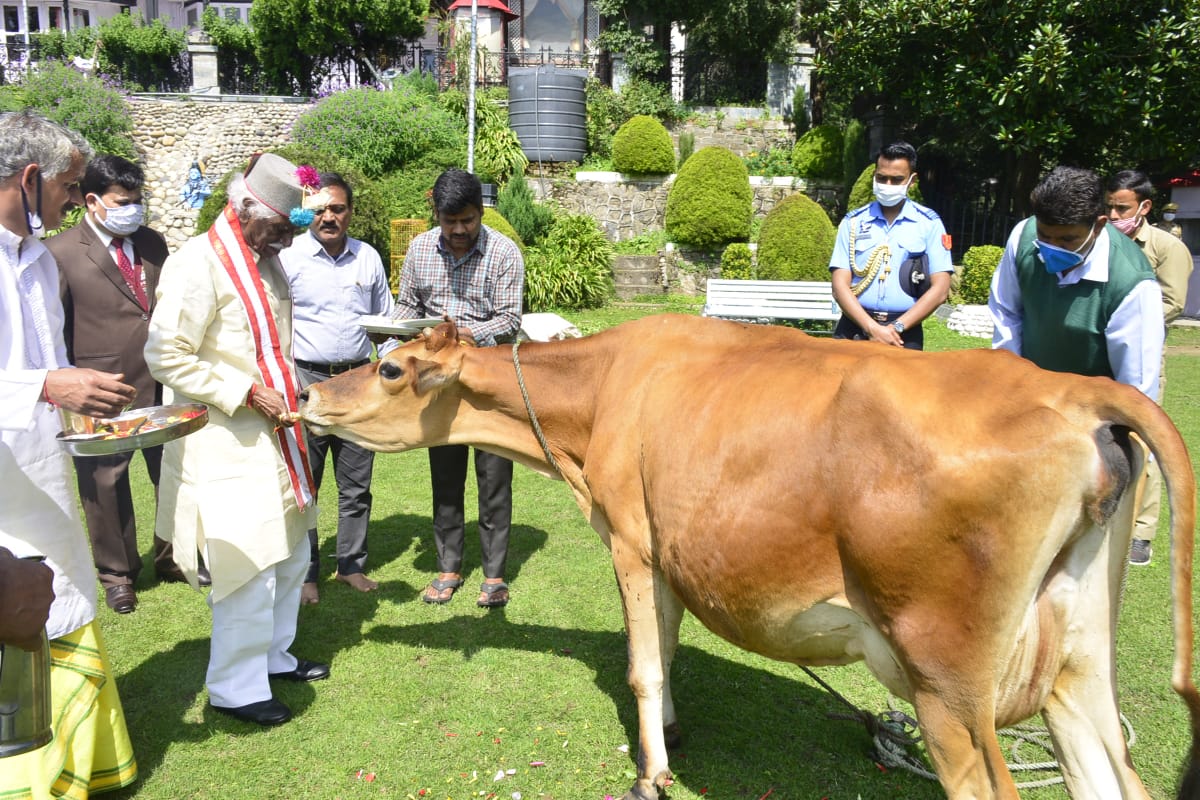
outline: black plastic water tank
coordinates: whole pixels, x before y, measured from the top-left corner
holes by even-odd
[[[587,150],[586,107],[585,83],[589,72],[581,69],[557,69],[552,65],[509,69],[509,125],[518,135],[524,153],[531,162],[583,161]]]

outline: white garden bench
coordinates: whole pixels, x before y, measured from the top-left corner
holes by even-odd
[[[835,322],[841,318],[841,309],[833,297],[831,283],[820,281],[784,281],[762,280],[708,279],[706,290],[706,302],[701,316],[713,317],[757,323],[769,323],[773,320],[810,320]]]

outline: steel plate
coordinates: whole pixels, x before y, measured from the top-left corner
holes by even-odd
[[[208,422],[208,407],[202,404],[174,404],[132,410],[112,419],[96,419],[91,421],[91,427],[115,424],[119,430],[123,425],[126,433],[91,433],[81,429],[89,426],[78,424],[79,415],[75,415],[74,431],[65,430],[57,436],[57,440],[73,456],[104,456],[156,446],[189,434],[203,427]],[[172,417],[197,411],[201,412],[197,416],[174,422],[167,422]],[[147,418],[142,428],[147,428],[128,435],[142,418]]]

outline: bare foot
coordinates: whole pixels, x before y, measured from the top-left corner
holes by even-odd
[[[347,575],[335,574],[335,579],[349,585],[353,588],[361,592],[369,592],[378,589],[378,583],[368,578],[363,573],[353,573]]]
[[[317,584],[314,582],[306,582],[302,585],[301,598],[301,605],[316,604],[319,602],[319,593]]]

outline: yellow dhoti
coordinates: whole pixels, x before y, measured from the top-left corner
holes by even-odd
[[[64,637],[50,641],[53,739],[49,744],[35,751],[0,760],[0,800],[66,798],[85,800],[91,795],[127,786],[137,778],[137,768],[121,705],[98,626],[94,621]]]

